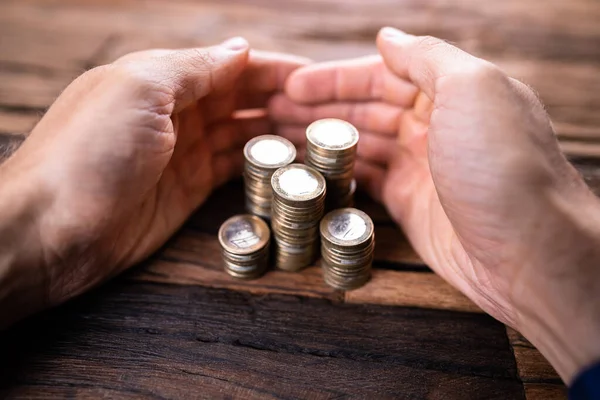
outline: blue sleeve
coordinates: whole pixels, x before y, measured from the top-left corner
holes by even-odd
[[[600,361],[594,365],[580,373],[576,378],[569,389],[569,400],[600,400]]]

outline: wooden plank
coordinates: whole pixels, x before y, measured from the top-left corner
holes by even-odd
[[[17,135],[8,135],[0,133],[0,164],[8,158],[21,144],[24,139],[24,137]]]
[[[299,273],[292,273],[276,270],[270,271],[259,279],[250,281],[235,279],[229,276],[222,268],[219,244],[215,237],[204,234],[190,235],[179,235],[177,239],[154,259],[150,260],[141,268],[134,270],[129,276],[132,280],[175,284],[196,285],[218,288],[226,288],[234,290],[241,290],[256,294],[277,293],[313,297],[321,297],[339,301],[343,296],[337,291],[326,285],[323,280],[321,269],[315,266],[306,269]]]
[[[232,278],[224,272],[221,263],[221,250],[216,235],[185,229],[180,232],[151,260],[131,276],[134,280],[181,284],[189,284],[249,291],[253,293],[279,293],[330,298],[335,299],[340,297],[339,293],[326,285],[323,281],[321,269],[315,265],[296,274],[273,269],[259,279],[247,281]],[[393,268],[395,271],[384,271],[396,273],[388,276],[389,280],[375,280],[366,287],[372,287],[369,293],[376,293],[383,289],[387,294],[386,286],[382,288],[379,284],[396,285],[408,292],[403,294],[402,301],[411,301],[406,299],[418,299],[425,302],[425,306],[432,306],[438,298],[434,296],[422,296],[421,291],[428,287],[432,290],[441,290],[446,296],[449,288],[440,285],[439,278],[420,277],[419,275],[433,275],[429,273],[403,274],[396,271],[419,269],[428,270],[422,264],[408,265],[404,262],[407,258],[398,259],[404,250],[411,254],[412,250],[407,250],[400,247],[394,251],[387,249],[383,244],[380,256],[386,256],[383,262],[385,268]],[[398,298],[391,297],[388,303],[377,297],[367,300],[367,295],[364,302],[390,304],[400,304]],[[459,304],[463,308],[472,309],[459,300]],[[441,308],[455,309],[442,303]],[[403,305],[416,305],[416,303],[407,303]],[[374,267],[378,266],[377,258]],[[397,264],[401,259],[402,264]]]
[[[201,396],[211,398],[330,398],[334,397],[462,399],[466,398],[523,399],[524,395],[502,325],[486,315],[394,307],[336,304],[325,300],[276,295],[256,296],[245,293],[194,287],[131,283],[119,280],[55,310],[35,318],[0,335],[0,391],[24,397],[39,397],[43,393],[51,393],[57,396],[107,394],[117,396],[143,396],[176,398]]]
[[[519,375],[524,385],[527,400],[560,400],[567,399],[567,389],[554,369],[538,350],[524,337],[514,329],[507,327],[507,335],[513,351]]]
[[[416,253],[398,226],[392,225],[375,225],[375,238],[376,242],[375,253],[375,262],[381,264],[385,263],[400,264],[395,266],[401,270],[403,266],[412,270],[428,270],[420,256]],[[361,204],[355,205],[361,210]]]
[[[399,3],[393,0],[380,0],[373,2],[328,0],[307,2],[298,0],[286,2],[285,7],[271,0],[239,0],[223,3],[215,0],[198,2],[174,1],[166,5],[161,1],[145,1],[142,7],[139,2],[130,0],[106,2],[101,0],[82,1],[53,1],[43,0],[31,1],[11,0],[4,5],[28,21],[38,22],[49,15],[56,16],[59,24],[86,26],[90,30],[113,28],[126,33],[145,31],[151,25],[154,32],[175,32],[179,35],[189,33],[189,26],[194,26],[198,37],[227,33],[249,34],[261,44],[270,42],[287,43],[287,50],[296,50],[295,46],[302,46],[308,50],[314,44],[323,50],[313,49],[325,55],[326,48],[318,43],[329,42],[330,57],[339,58],[335,47],[346,47],[351,43],[358,47],[372,41],[379,28],[386,25],[398,26],[410,32],[436,35],[458,43],[474,53],[496,54],[545,59],[566,59],[578,61],[596,61],[599,55],[593,50],[600,47],[600,30],[597,24],[600,14],[594,0],[551,1],[537,0],[522,1],[512,0],[500,3],[472,0],[448,3],[435,0],[410,0]],[[44,5],[44,13],[39,12],[39,4]],[[110,26],[102,26],[102,20],[109,22]],[[328,23],[314,24],[322,19]]]
[[[589,131],[593,129],[597,132],[600,125],[600,115],[597,111],[600,107],[600,63],[578,63],[559,61],[525,61],[521,59],[491,59],[511,75],[532,86],[539,94],[553,120],[558,123],[557,129],[560,133],[561,124],[572,124],[583,126],[582,130]],[[597,60],[600,61],[600,53]]]
[[[42,116],[42,112],[18,112],[0,109],[0,133],[11,135],[11,134],[18,135],[27,135],[33,128]]]
[[[82,29],[71,24],[59,24],[54,22],[51,15],[46,15],[44,23],[30,23],[19,15],[9,11],[7,18],[0,25],[0,37],[4,38],[0,43],[0,69],[23,70],[42,75],[52,75],[57,72],[67,73],[74,72],[80,72],[86,68],[89,61],[106,45],[106,41],[110,39],[110,34]],[[37,14],[41,11],[38,6]]]
[[[597,112],[600,102],[598,53],[591,50],[600,46],[600,33],[594,18],[599,13],[589,0],[582,0],[566,7],[559,2],[543,3],[544,13],[533,12],[543,4],[537,0],[522,5],[516,0],[500,7],[492,4],[441,5],[432,0],[423,2],[411,1],[400,6],[394,1],[381,1],[376,4],[353,2],[346,4],[344,13],[339,13],[333,2],[289,3],[284,8],[269,1],[256,1],[251,4],[239,3],[234,7],[208,1],[199,3],[173,2],[166,8],[163,2],[148,1],[142,7],[131,1],[91,3],[42,1],[43,7],[34,2],[7,2],[2,6],[7,12],[0,15],[1,25],[11,39],[3,41],[3,62],[9,65],[39,68],[26,71],[1,69],[0,104],[20,106],[46,107],[65,85],[85,67],[108,62],[127,52],[155,46],[168,47],[212,44],[235,34],[247,35],[254,47],[294,52],[320,60],[342,58],[374,53],[373,37],[382,24],[389,23],[419,33],[429,33],[451,40],[466,49],[497,62],[509,72],[530,84],[539,92],[555,121],[560,135],[580,135],[587,137],[600,126],[600,118]],[[313,21],[318,17],[327,18],[328,23],[315,26]],[[40,75],[48,75],[49,85],[39,85]],[[536,49],[544,50],[538,59],[534,56]],[[285,24],[279,23],[286,14],[290,17]],[[493,24],[494,37],[486,33]],[[218,21],[233,21],[236,25],[224,24]],[[46,37],[45,41],[35,41],[34,37]],[[75,70],[66,76],[62,69]],[[153,26],[152,32],[148,32],[147,26]]]
[[[523,382],[536,383],[553,383],[560,384],[562,381],[554,369],[537,349],[524,337],[514,329],[507,327],[507,334],[514,352],[520,376]]]
[[[390,271],[374,269],[371,281],[361,288],[345,293],[345,301],[349,303],[370,304],[377,304],[439,309],[468,312],[482,312],[474,303],[433,273],[407,272]]]
[[[596,142],[600,140],[600,126],[590,126],[567,123],[558,122],[553,124],[558,137],[562,140],[576,140],[583,141]]]
[[[77,77],[79,73],[58,73],[47,76],[22,70],[14,70],[0,69],[0,105],[15,108],[24,108],[35,112],[43,110],[51,105],[65,87]]]
[[[527,400],[566,400],[568,397],[568,392],[567,388],[563,385],[550,384],[536,383],[524,383],[525,395]]]
[[[600,143],[589,143],[578,141],[565,141],[560,141],[560,146],[562,150],[567,156],[572,157],[579,157],[600,158]]]

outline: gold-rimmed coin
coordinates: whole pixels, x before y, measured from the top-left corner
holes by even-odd
[[[262,170],[270,170],[274,171],[291,163],[296,159],[296,149],[290,141],[282,137],[274,135],[261,135],[249,140],[244,147],[244,155],[246,160],[253,166]]]
[[[274,196],[278,197],[284,204],[294,206],[302,205],[304,203],[316,202],[325,195],[326,187],[326,183],[324,177],[316,170],[309,166],[301,164],[290,164],[290,165],[279,169],[272,175],[271,182]]]
[[[342,208],[330,212],[322,219],[320,226],[322,261],[322,265],[325,281],[332,287],[343,290],[350,290],[360,287],[369,280],[373,258],[374,246],[374,225],[370,217],[364,212],[354,208]]]
[[[348,154],[343,152],[356,148],[359,138],[358,130],[350,123],[339,119],[331,118],[327,118],[318,120],[309,125],[306,130],[306,135],[308,142],[324,153],[339,154]]]
[[[222,249],[222,255],[225,270],[233,277],[244,279],[253,279],[258,277],[264,273],[268,265],[268,261],[270,237],[270,231],[268,226],[261,218],[251,215],[246,214],[234,216],[225,221],[221,226],[218,233],[218,239]]]
[[[276,256],[275,261],[277,267],[283,270],[292,271],[297,271],[311,264],[316,258],[318,254],[319,244],[318,224],[324,213],[324,202],[326,191],[326,182],[322,175],[311,167],[301,164],[293,164],[276,170],[271,179],[273,191],[272,216],[271,223],[273,232]]]
[[[306,128],[307,148],[305,159],[305,163],[319,171],[326,178],[327,188],[327,208],[331,209],[352,204],[354,193],[352,189],[353,173],[359,135],[357,129],[351,124],[342,120],[330,118],[315,121]]]
[[[271,217],[272,190],[271,183],[271,177],[276,170],[293,162],[296,157],[296,150],[293,144],[286,139],[275,135],[263,135],[254,138],[247,142],[244,148],[245,165],[244,168],[244,177],[246,201],[246,208],[251,213],[267,219]]]

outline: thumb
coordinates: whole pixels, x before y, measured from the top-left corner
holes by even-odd
[[[435,84],[438,78],[459,74],[469,74],[485,69],[492,65],[484,60],[477,58],[438,38],[426,36],[420,37],[407,34],[394,28],[387,27],[380,30],[377,39],[377,46],[387,67],[402,79],[410,80],[431,99],[435,99]]]
[[[224,42],[219,45],[203,48],[195,48],[176,50],[158,50],[135,53],[118,61],[117,64],[135,78],[138,83],[145,84],[158,85],[171,98],[167,99],[174,104],[173,112],[177,112],[213,92],[225,90],[230,87],[243,70],[248,61],[249,47],[248,42],[240,37],[235,37]]]

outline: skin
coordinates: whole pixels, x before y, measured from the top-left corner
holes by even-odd
[[[222,45],[201,49],[145,51],[128,55],[113,63],[86,72],[65,90],[15,154],[0,167],[0,210],[0,325],[6,325],[34,311],[62,303],[146,258],[169,238],[217,186],[240,174],[243,163],[242,147],[249,138],[270,132],[270,122],[264,111],[269,98],[282,89],[288,74],[308,61],[297,57],[249,50],[246,40],[237,37]],[[259,110],[251,113],[239,110]]]
[[[7,325],[36,310],[61,303],[147,257],[163,243],[206,198],[214,188],[240,172],[243,145],[250,137],[274,131],[296,143],[302,156],[305,125],[321,117],[339,117],[353,123],[361,132],[356,169],[357,180],[373,197],[383,202],[427,264],[491,315],[521,331],[547,357],[568,384],[579,370],[600,358],[600,303],[592,301],[600,291],[600,204],[559,150],[550,121],[540,101],[526,85],[508,77],[493,65],[434,38],[412,36],[387,27],[378,35],[379,56],[299,67],[306,61],[281,55],[248,52],[247,43],[240,39],[208,49],[141,52],[84,74],[64,92],[22,146],[0,169],[0,297],[1,323]],[[247,108],[263,108],[263,113],[238,113]]]

